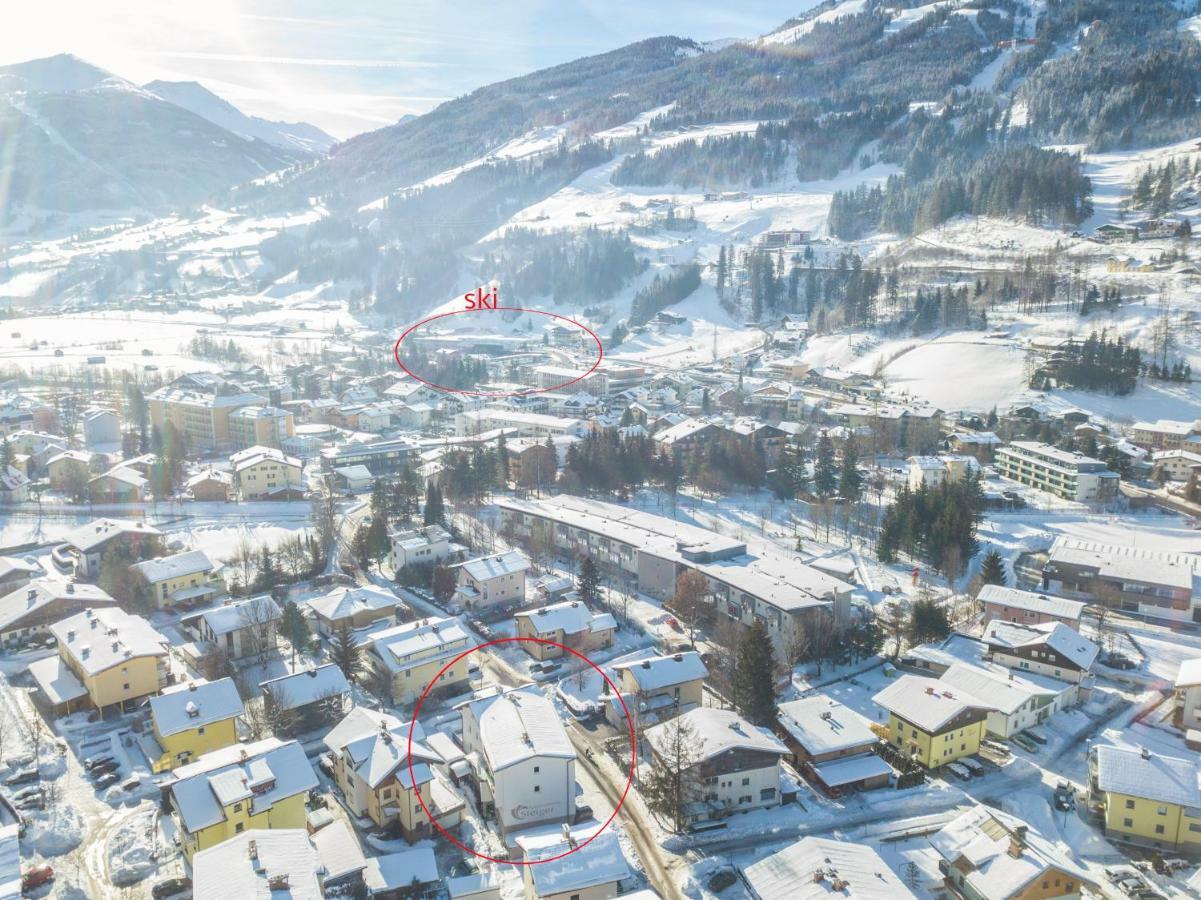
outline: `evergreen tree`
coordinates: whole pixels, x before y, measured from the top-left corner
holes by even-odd
[[[297,649],[306,647],[310,639],[310,629],[307,620],[294,601],[289,600],[284,605],[282,613],[282,629],[292,647],[292,664],[295,665],[295,657]]]
[[[366,532],[366,553],[369,559],[374,561],[378,564],[389,552],[391,548],[385,517],[373,515],[372,520]]]
[[[441,491],[435,483],[431,482],[427,488],[424,510],[423,525],[438,524],[445,525],[445,511]]]
[[[819,437],[815,452],[813,485],[816,493],[824,499],[834,495],[838,482],[838,471],[833,443],[827,432],[823,431]]]
[[[980,575],[984,584],[1005,586],[1007,582],[1007,576],[1002,557],[997,551],[991,550],[985,555],[982,565]]]
[[[770,636],[763,622],[757,618],[738,644],[733,677],[733,702],[740,712],[755,725],[770,726],[775,723],[776,711],[775,682],[775,658]]]
[[[344,623],[338,629],[329,645],[329,654],[331,661],[339,667],[350,683],[356,683],[365,666],[361,649],[356,643],[352,634],[348,627]]]
[[[839,479],[839,496],[850,502],[856,502],[861,497],[863,476],[858,469],[858,458],[857,447],[853,438],[848,438],[844,446],[843,451]]]
[[[594,605],[598,603],[600,598],[600,576],[597,568],[591,556],[583,556],[580,561],[579,574],[577,580],[577,588],[581,599],[588,605]]]
[[[913,606],[911,619],[909,625],[909,641],[913,645],[942,640],[950,634],[951,630],[946,611],[932,599],[919,599]]]

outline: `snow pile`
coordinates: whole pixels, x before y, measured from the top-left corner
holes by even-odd
[[[75,806],[67,804],[57,804],[54,808],[37,814],[30,819],[28,832],[26,838],[28,845],[43,857],[57,856],[70,852],[80,845],[86,825],[79,811]]]
[[[148,805],[135,816],[127,820],[111,833],[106,850],[110,875],[113,884],[120,887],[133,884],[148,877],[157,867],[153,836],[155,814],[153,805]]]

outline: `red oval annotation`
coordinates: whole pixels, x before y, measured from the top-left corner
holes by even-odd
[[[601,340],[593,330],[569,317],[545,311],[518,307],[485,307],[454,310],[429,317],[414,324],[401,334],[394,347],[394,358],[401,369],[416,380],[434,389],[448,393],[492,398],[518,397],[562,390],[585,379],[598,369],[605,355]],[[577,376],[562,383],[540,388],[528,388],[512,391],[486,391],[455,388],[432,381],[415,372],[402,361],[400,351],[402,344],[415,332],[433,322],[452,316],[466,314],[478,315],[490,312],[508,312],[529,313],[548,317],[578,328],[595,342],[598,355],[591,367]]]
[[[413,737],[421,708],[431,691],[444,674],[459,661],[482,649],[505,644],[538,643],[553,647],[570,654],[586,663],[600,675],[620,704],[629,729],[631,754],[626,784],[612,813],[594,834],[562,853],[549,857],[532,860],[510,860],[490,856],[467,846],[441,826],[432,815],[420,790],[415,791],[421,807],[429,821],[443,837],[465,852],[487,861],[518,866],[530,866],[556,861],[581,850],[610,827],[618,815],[633,784],[636,766],[636,735],[633,719],[618,687],[601,668],[586,656],[574,649],[558,642],[534,637],[508,637],[495,639],[468,649],[457,655],[444,665],[425,688],[416,704],[410,724],[406,751],[410,783],[416,785],[412,752]]]

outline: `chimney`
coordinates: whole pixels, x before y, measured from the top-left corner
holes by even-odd
[[[193,692],[197,690],[197,687],[194,681],[189,681],[188,686],[188,691]]]
[[[924,692],[928,695],[933,696],[935,693],[935,689],[932,687],[926,687]]]
[[[311,667],[307,670],[307,674],[311,677],[316,678],[317,674],[317,670],[315,667]]]
[[[651,664],[649,660],[644,660],[641,664],[641,668],[646,669],[651,669]]]
[[[73,582],[69,582],[66,586],[66,594],[75,594],[75,586]]]
[[[1144,746],[1140,748],[1140,753],[1142,758],[1146,760],[1150,760],[1152,755],[1149,749]]]
[[[248,842],[248,850],[249,858],[257,861],[258,857],[257,839],[250,839]]]
[[[682,662],[683,657],[683,653],[677,653],[673,655],[673,660],[677,662]]]

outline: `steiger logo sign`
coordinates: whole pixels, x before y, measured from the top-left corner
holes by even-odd
[[[513,818],[518,820],[525,821],[536,819],[548,816],[556,812],[557,804],[547,804],[540,806],[531,807],[523,804],[519,804],[511,808],[510,813]]]

